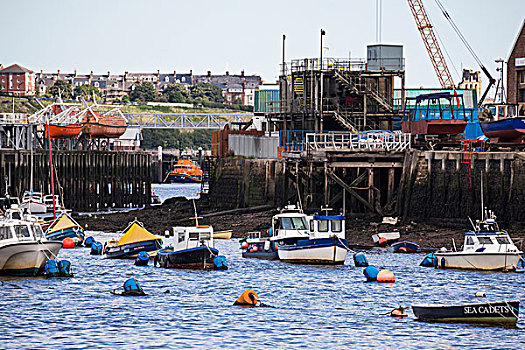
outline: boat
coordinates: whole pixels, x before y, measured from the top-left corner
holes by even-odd
[[[47,207],[44,201],[43,195],[41,192],[25,191],[22,197],[22,202],[21,200],[20,208],[29,212],[33,214],[42,214],[47,212]]]
[[[214,231],[213,234],[213,238],[216,239],[223,239],[227,240],[231,239],[232,235],[232,230],[225,230],[221,231]]]
[[[158,196],[152,188],[151,200],[151,204],[154,205],[158,205],[162,203],[159,194]]]
[[[514,244],[507,231],[500,230],[493,212],[485,208],[482,216],[482,220],[476,220],[476,224],[472,223],[473,230],[465,233],[464,244],[461,250],[457,251],[453,242],[454,250],[442,250],[435,253],[437,261],[436,268],[453,268],[462,269],[515,271],[523,253]]]
[[[155,256],[157,251],[162,247],[162,238],[153,234],[146,230],[143,224],[135,219],[133,222],[131,222],[123,232],[122,236],[117,241],[116,239],[106,242],[104,252],[108,258],[136,258],[139,253],[143,251],[148,253],[151,256]]]
[[[463,101],[463,96],[460,94],[455,94],[448,92],[438,92],[440,93],[422,94],[416,97],[406,97],[401,126],[403,132],[415,135],[451,135],[463,133],[469,121],[463,103],[459,104],[459,100]],[[454,105],[455,98],[458,102],[457,109]]]
[[[42,272],[47,261],[54,258],[59,252],[62,247],[62,241],[46,240],[43,232],[35,217],[25,215],[17,205],[12,205],[11,208],[6,210],[4,215],[0,216],[0,274],[11,275],[36,276]]]
[[[127,128],[127,121],[120,111],[121,110],[115,109],[105,113],[100,112],[88,107],[88,110],[82,119],[83,123],[83,127],[82,131],[91,138],[117,138],[123,135]]]
[[[419,245],[413,242],[406,241],[402,241],[402,242],[393,243],[392,246],[394,254],[395,253],[414,253],[419,251]]]
[[[83,242],[85,237],[84,229],[68,214],[66,212],[62,212],[62,214],[51,223],[45,234],[47,239],[52,240],[59,240],[61,241],[66,238],[71,238],[79,242]]]
[[[53,199],[53,195],[48,195],[44,196],[44,203],[46,206],[48,211],[52,212],[53,210],[53,208],[54,206],[56,210],[60,210],[61,206],[60,205],[60,199],[59,195],[55,195],[54,201]]]
[[[261,237],[261,232],[257,231],[258,232],[249,232],[248,237],[240,240],[241,247],[242,251],[242,257],[247,258],[255,258],[269,260],[278,260],[279,258],[277,248],[277,244],[270,241],[270,237]]]
[[[170,183],[202,183],[203,172],[199,166],[189,159],[179,159],[173,170],[168,173],[164,181]]]
[[[45,138],[47,138],[49,133],[50,138],[53,139],[76,138],[78,138],[82,130],[84,125],[82,123],[62,124],[53,124],[49,123],[51,124],[46,125],[45,132]]]
[[[509,325],[509,326],[516,325],[519,313],[519,301],[518,300],[508,301],[458,304],[454,305],[432,304],[416,304],[411,306],[415,316],[419,321],[438,322],[476,323],[496,324]]]
[[[398,232],[383,232],[381,233],[373,234],[372,237],[374,244],[378,244],[382,237],[385,239],[387,244],[390,244],[397,241],[400,237],[400,233]]]
[[[346,257],[348,248],[348,244],[345,238],[345,223],[344,216],[338,215],[319,215],[307,216],[299,207],[292,205],[287,205],[280,213],[275,215],[272,219],[272,234],[270,241],[276,243],[279,259],[286,262],[294,263],[317,264],[344,264]],[[325,208],[326,212],[331,209]]]
[[[498,120],[480,122],[482,130],[485,136],[489,138],[491,143],[497,143],[501,142],[521,144],[519,143],[525,143],[525,117],[511,117],[507,118],[503,118]]]

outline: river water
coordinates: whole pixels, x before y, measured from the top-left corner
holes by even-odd
[[[387,249],[376,249],[365,252],[371,264],[391,269],[397,277],[394,284],[364,283],[363,268],[354,268],[350,253],[344,267],[309,266],[242,258],[237,240],[216,241],[216,247],[228,258],[228,271],[197,271],[135,266],[132,261],[106,259],[101,256],[90,256],[87,248],[63,249],[59,257],[71,260],[75,274],[73,278],[36,279],[2,278],[0,301],[0,349],[176,349],[180,348],[221,349],[344,349],[352,348],[446,349],[458,346],[468,349],[525,349],[524,311],[520,311],[520,320],[516,329],[475,325],[426,323],[415,321],[411,311],[408,318],[399,320],[383,315],[398,306],[422,302],[438,302],[447,303],[525,299],[525,275],[517,273],[490,273],[433,269],[418,266],[425,254],[406,255],[393,253]],[[109,292],[131,277],[136,277],[148,295],[141,297],[112,296]],[[272,307],[246,308],[231,305],[247,287],[257,291],[261,300]],[[91,232],[100,242],[112,238],[115,234]],[[477,291],[484,291],[488,298],[475,298]],[[417,286],[422,292],[413,292]]]

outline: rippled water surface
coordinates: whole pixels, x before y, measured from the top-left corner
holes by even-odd
[[[152,184],[152,189],[159,197],[161,201],[163,201],[171,197],[185,197],[189,199],[198,198],[200,194],[201,190],[201,184],[173,184],[167,183],[157,184]]]
[[[438,270],[417,266],[425,254],[408,255],[394,254],[385,249],[366,252],[369,262],[392,270],[396,275],[396,284],[365,283],[361,268],[354,267],[349,253],[345,266],[338,267],[297,265],[242,258],[236,241],[217,241],[216,245],[228,259],[229,271],[194,271],[135,266],[132,261],[104,259],[100,256],[90,256],[87,247],[60,251],[60,257],[71,259],[76,277],[65,279],[2,279],[0,302],[0,348],[17,349],[56,349],[69,348],[88,349],[153,348],[252,349],[294,349],[393,348],[444,349],[459,346],[470,349],[525,349],[524,313],[521,309],[517,329],[470,325],[425,323],[414,321],[411,311],[408,318],[400,320],[382,315],[397,306],[420,302],[461,302],[492,301],[503,299],[525,299],[524,274],[508,273],[491,273]],[[109,292],[133,276],[137,278],[148,295],[143,297],[114,296]],[[244,308],[231,305],[246,288],[255,288],[263,302],[274,307]],[[110,234],[92,233],[101,241],[109,240]],[[486,291],[487,299],[474,298],[476,291]],[[414,293],[414,287],[420,287],[421,293]]]

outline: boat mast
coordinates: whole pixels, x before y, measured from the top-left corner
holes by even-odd
[[[480,172],[481,182],[481,220],[484,221],[484,203],[483,186],[483,174],[484,173]]]
[[[51,183],[52,191],[53,207],[53,211],[54,219],[56,219],[56,207],[55,198],[54,177],[54,173],[52,157],[52,148],[51,143],[50,132],[49,117],[46,118],[46,122],[48,141],[49,151],[50,169]]]

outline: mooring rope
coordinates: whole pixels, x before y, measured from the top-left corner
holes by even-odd
[[[344,243],[339,237],[335,236],[344,248],[348,251],[350,251],[350,252],[355,254],[356,252],[354,251],[344,244]]]

